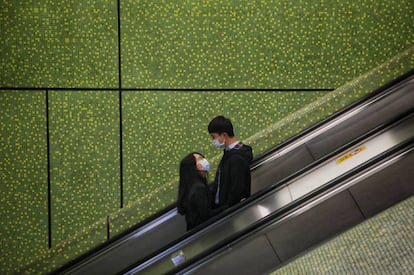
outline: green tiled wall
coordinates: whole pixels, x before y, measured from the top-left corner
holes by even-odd
[[[310,1],[220,1],[214,0],[198,2],[190,1],[134,1],[120,0],[121,57],[123,88],[275,88],[335,88],[387,60],[413,43],[412,24],[413,18],[412,1]],[[1,44],[3,49],[0,81],[2,86],[45,87],[118,87],[118,28],[117,1],[9,1],[0,2]]]
[[[398,77],[414,68],[414,46],[410,49],[404,52],[387,62],[332,92],[328,93],[302,108],[286,116],[264,129],[245,139],[248,143],[253,145],[255,152],[259,154],[271,146],[280,142],[304,129],[310,125],[328,116],[334,112]],[[103,239],[102,235],[105,230],[105,220],[101,219],[88,227],[81,230],[72,238],[62,242],[52,249],[43,253],[19,272],[49,272],[60,265],[72,259],[84,251],[102,243]],[[111,213],[110,235],[114,236],[161,208],[173,201],[176,194],[176,179],[171,179],[163,184],[153,183],[155,187],[139,198],[128,203],[127,207]],[[216,163],[220,157],[220,153],[214,155],[209,159]],[[131,162],[135,165],[140,161],[133,158],[128,160],[124,162]],[[125,137],[129,136],[128,131],[124,129]],[[156,143],[147,141],[146,145],[152,145]],[[153,174],[156,178],[158,172],[156,168]],[[137,166],[138,174],[142,167]],[[123,122],[127,124],[128,117]],[[155,125],[162,125],[161,121]],[[126,145],[132,141],[125,141]],[[157,143],[162,146],[161,140]],[[200,146],[212,146],[206,144]],[[128,97],[125,96],[123,102]]]
[[[17,92],[0,90],[0,195],[0,213],[1,217],[0,228],[0,237],[2,244],[0,256],[1,263],[0,273],[4,274],[6,263],[11,263],[15,266],[25,265],[24,257],[28,255],[35,255],[37,251],[42,250],[48,247],[48,230],[47,167],[46,113],[45,104],[45,92],[21,91]]]
[[[113,219],[111,233],[115,235],[175,200],[177,165],[181,157],[192,150],[202,151],[216,164],[221,154],[212,148],[206,129],[207,122],[217,114],[223,114],[233,119],[238,137],[253,144],[256,155],[368,92],[373,87],[413,67],[412,52],[389,68],[383,68],[377,75],[386,74],[387,78],[375,77],[367,90],[344,89],[327,101],[328,92],[367,72],[414,45],[414,3],[410,1],[281,1],[126,1],[49,1],[21,1],[5,0],[0,2],[0,112],[1,133],[0,164],[1,218],[0,235],[4,244],[0,256],[0,273],[9,273],[32,261],[33,273],[47,272],[106,239],[106,217]],[[324,103],[307,104],[321,98]],[[48,249],[50,232],[52,248]]]
[[[52,208],[52,240],[55,244],[68,238],[81,228],[86,227],[95,221],[106,216],[120,207],[121,196],[120,191],[120,135],[119,100],[117,92],[99,91],[80,92],[76,91],[56,91],[50,92],[49,99],[50,167],[50,173]]]
[[[143,1],[121,0],[121,20],[123,49],[122,56],[123,87],[200,88],[273,88],[277,87],[292,88],[334,88],[339,86],[387,60],[402,50],[413,44],[413,22],[412,1],[350,1],[281,1],[277,0],[261,1],[241,1],[237,0],[221,1],[214,0],[204,1]]]
[[[5,0],[0,2],[0,32],[1,42],[0,85],[10,87],[88,87],[92,88],[101,87],[118,87],[118,59],[117,10],[116,1],[84,0],[55,1],[51,0],[39,0],[15,1]]]

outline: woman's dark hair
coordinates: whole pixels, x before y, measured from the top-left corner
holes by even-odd
[[[230,136],[228,137],[232,137],[234,136],[234,132],[232,122],[231,123],[230,119],[226,118],[223,116],[218,116],[211,120],[211,121],[208,126],[208,132],[211,133],[216,133],[221,134],[225,132],[226,133]]]
[[[199,178],[202,178],[197,169],[196,162],[196,158],[195,160],[194,154],[198,154],[204,158],[204,156],[197,152],[192,152],[183,158],[180,163],[179,172],[179,186],[177,204],[177,209],[180,214],[186,214],[186,209],[184,203],[185,196],[186,192],[190,187],[192,183]]]

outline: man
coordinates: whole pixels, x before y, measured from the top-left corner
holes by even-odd
[[[228,208],[249,197],[251,192],[250,190],[251,182],[250,165],[253,159],[252,149],[250,146],[238,141],[234,135],[233,126],[230,120],[222,116],[217,116],[208,124],[208,132],[210,133],[214,146],[220,149],[224,149],[224,153],[217,169],[214,182],[212,186],[215,207]]]

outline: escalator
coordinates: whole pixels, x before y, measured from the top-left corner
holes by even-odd
[[[244,205],[267,193],[273,187],[310,167],[334,151],[345,146],[351,146],[361,140],[365,133],[383,127],[412,112],[414,97],[414,77],[412,73],[398,79],[323,121],[311,127],[256,159],[252,167],[252,190],[253,196]],[[95,250],[88,253],[53,272],[55,274],[113,274],[118,273],[140,262],[144,262],[156,253],[163,250],[169,244],[190,238],[200,231],[200,227],[191,232],[185,232],[185,219],[177,213],[176,208],[172,206],[153,218],[138,225],[128,232],[114,239]],[[228,215],[232,216],[239,206],[228,210],[206,224],[219,223],[220,219]]]
[[[274,263],[285,261],[317,242],[360,222],[373,213],[414,194],[414,187],[410,182],[414,172],[409,168],[413,161],[414,129],[414,111],[389,125],[366,134],[364,139],[353,145],[326,156],[304,172],[285,181],[259,197],[249,201],[232,213],[186,238],[178,241],[124,271],[125,274],[156,274],[179,273],[181,269],[185,268],[182,272],[186,274],[206,274],[217,273],[226,274],[219,264],[232,266],[227,271],[244,273],[247,267],[240,261],[254,259],[263,267],[262,258],[255,258],[268,248],[272,259],[268,261]],[[371,190],[367,190],[364,181],[371,181],[370,176],[379,173],[396,161],[399,173],[390,178],[401,177],[406,180],[387,180],[371,186]],[[370,202],[365,199],[379,190],[381,194],[376,202]],[[259,241],[246,250],[246,235]],[[222,253],[229,255],[237,255],[233,261],[226,260]],[[389,176],[396,172],[395,168],[390,170]],[[394,192],[385,192],[394,188]]]

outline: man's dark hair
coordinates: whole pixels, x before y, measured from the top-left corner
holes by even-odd
[[[226,118],[223,116],[217,116],[209,123],[208,127],[208,131],[211,135],[211,133],[216,133],[221,134],[225,132],[226,133],[230,136],[228,137],[233,137],[234,135],[233,126],[230,120],[231,119]]]

